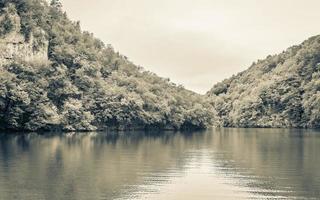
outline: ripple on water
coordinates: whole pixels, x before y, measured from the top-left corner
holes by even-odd
[[[300,130],[297,138],[297,131],[284,129],[221,129],[203,132],[185,133],[172,133],[156,134],[139,132],[127,134],[112,134],[106,133],[56,134],[0,135],[0,200],[21,199],[31,200],[38,199],[84,200],[89,199],[118,199],[125,200],[146,199],[150,200],[161,199],[171,200],[182,199],[186,200],[199,199],[319,199],[320,193],[320,158],[318,154],[320,150],[320,132],[304,130]]]

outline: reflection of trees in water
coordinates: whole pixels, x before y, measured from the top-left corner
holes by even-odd
[[[250,187],[257,189],[256,192],[263,195],[291,195],[317,197],[320,191],[320,173],[318,170],[320,166],[320,157],[316,155],[320,150],[320,141],[319,132],[310,130],[288,129],[220,129],[213,134],[211,147],[218,152],[227,152],[225,153],[213,154],[213,160],[220,161],[221,165],[219,169],[223,170],[225,173],[235,177],[240,175],[241,184],[245,184]],[[250,176],[252,180],[248,182]]]
[[[220,173],[227,177],[232,177],[236,180],[263,195],[275,196],[280,194],[272,191],[278,190],[297,191],[292,195],[315,197],[319,196],[320,187],[320,157],[316,155],[320,148],[320,137],[311,130],[265,129],[217,129],[212,131],[183,133],[163,132],[90,133],[48,134],[0,135],[0,194],[5,194],[7,199],[14,197],[22,199],[62,199],[66,197],[70,199],[100,199],[105,194],[112,195],[104,198],[111,198],[122,197],[140,189],[138,186],[142,184],[165,184],[172,176],[180,174],[169,174],[176,172],[183,172],[188,161],[188,152],[196,150],[209,152],[214,166]],[[19,194],[9,193],[11,188],[19,188]],[[30,193],[34,196],[24,196]]]
[[[26,182],[21,184],[22,191],[18,194],[36,193],[42,192],[43,198],[48,199],[61,199],[66,196],[70,199],[96,199],[100,198],[102,194],[111,194],[113,198],[122,195],[126,192],[130,192],[134,191],[136,186],[144,182],[144,178],[158,174],[165,174],[168,169],[173,168],[177,168],[183,171],[184,162],[183,155],[187,149],[191,148],[194,144],[194,135],[190,133],[156,132],[147,132],[111,133],[42,134],[12,135],[1,135],[0,159],[3,166],[6,161],[11,163],[0,168],[0,178],[5,173],[10,175],[0,182],[0,193],[11,195],[18,195],[5,193],[1,191],[16,187],[15,182],[22,180],[26,180]],[[157,182],[166,182],[168,178],[169,177],[157,177]],[[128,188],[122,190],[125,184]],[[196,137],[201,137],[200,132]],[[23,199],[29,199],[25,195]],[[8,199],[13,196],[7,196]]]

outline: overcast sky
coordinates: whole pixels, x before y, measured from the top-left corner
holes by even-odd
[[[311,36],[320,34],[319,22],[320,18],[320,0],[61,0],[66,11],[72,19],[81,21],[82,28],[91,32],[107,44],[112,44],[115,49],[127,57],[136,64],[156,73],[161,76],[169,78],[174,82],[182,84],[187,88],[200,93],[204,93],[216,83],[228,77],[249,67],[253,61],[264,58],[268,55],[278,53],[290,46],[301,42]]]

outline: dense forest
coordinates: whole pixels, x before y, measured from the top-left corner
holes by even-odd
[[[283,127],[320,128],[320,36],[311,37],[300,45],[294,46],[281,53],[256,62],[247,70],[217,84],[205,95],[197,94],[156,75],[134,64],[126,57],[115,51],[111,45],[106,45],[90,33],[81,30],[80,23],[71,21],[63,10],[59,0],[52,0],[50,4],[44,0],[0,0],[0,129],[18,131],[39,131],[46,130],[83,131],[113,129],[123,130],[130,129],[198,129],[207,128],[213,125],[227,127]]]
[[[130,62],[128,58],[115,51],[111,45],[106,45],[90,33],[81,30],[79,22],[72,22],[63,11],[61,3],[57,0],[53,0],[49,3],[44,0],[0,0],[0,40],[6,45],[2,48],[8,48],[9,41],[15,41],[13,32],[17,32],[24,37],[25,43],[10,43],[14,52],[23,47],[27,53],[30,44],[32,49],[31,54],[43,48],[47,50],[47,59],[39,60],[11,59],[6,57],[6,63],[1,59],[0,74],[0,129],[22,131],[59,130],[72,131],[76,130],[83,131],[109,129],[146,129],[150,128],[171,129],[205,128],[211,126],[214,120],[215,112],[209,99],[188,90],[154,74]]]
[[[238,74],[215,85],[207,94],[214,102],[214,106],[218,116],[217,121],[220,126],[231,127],[288,127],[311,128],[320,128],[320,36],[316,36],[304,41],[301,45],[294,46],[277,55],[269,56],[265,60],[260,60],[253,64],[249,69]]]

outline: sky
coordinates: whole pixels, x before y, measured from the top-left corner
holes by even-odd
[[[248,68],[256,60],[265,58],[267,55],[279,53],[291,46],[299,43],[312,36],[320,34],[320,28],[319,24],[320,14],[320,0],[176,0],[61,0],[63,8],[71,19],[80,21],[83,30],[91,31],[97,37],[107,44],[111,44],[117,51],[126,56],[134,63],[163,77],[168,78],[175,83],[184,85],[186,88],[202,94],[209,90],[214,84]]]

